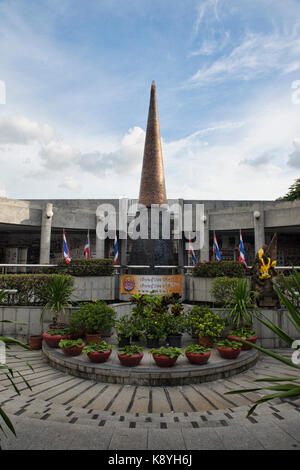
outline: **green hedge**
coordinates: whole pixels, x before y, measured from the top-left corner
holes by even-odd
[[[17,293],[10,296],[5,296],[2,302],[4,305],[9,303],[11,305],[45,305],[44,295],[43,293],[47,284],[52,277],[52,275],[44,274],[6,274],[4,275],[0,275],[0,290],[5,289],[16,289]],[[71,276],[64,276],[68,279],[71,286],[75,283]]]
[[[98,259],[94,258],[87,260],[83,258],[72,258],[72,260],[68,265],[63,259],[58,262],[58,266],[53,268],[46,268],[47,272],[62,274],[68,274],[74,276],[111,276],[113,273],[113,259]]]
[[[215,261],[213,262],[201,262],[196,265],[193,269],[193,276],[198,277],[212,278],[225,276],[229,277],[242,278],[246,276],[245,269],[242,264],[242,263],[234,261],[223,261],[219,262]]]
[[[212,283],[211,294],[215,299],[215,303],[219,306],[224,306],[229,301],[232,296],[234,290],[237,286],[241,278],[235,277],[228,277],[222,276],[224,277],[219,277],[214,279]]]

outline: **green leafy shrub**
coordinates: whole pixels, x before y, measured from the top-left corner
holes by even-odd
[[[242,264],[242,263],[234,261],[222,261],[220,262],[216,261],[211,262],[201,262],[194,266],[192,273],[194,277],[199,277],[212,278],[225,276],[230,277],[242,278],[245,277],[245,269]]]
[[[70,327],[73,332],[85,332],[89,334],[97,333],[101,329],[105,329],[113,327],[115,323],[115,318],[116,314],[115,310],[110,307],[103,301],[95,301],[91,302],[86,302],[81,305],[78,311],[73,311],[70,316]]]
[[[66,340],[61,340],[59,343],[59,347],[62,348],[68,348],[80,346],[83,344],[83,340],[82,339],[72,340],[64,339]]]
[[[119,354],[122,355],[130,356],[140,354],[143,350],[143,348],[139,346],[135,345],[128,345],[121,348],[118,350]]]
[[[183,355],[183,351],[182,348],[174,347],[165,347],[161,346],[163,347],[156,349],[153,348],[149,350],[149,353],[153,355],[154,354],[160,356],[167,356],[171,358],[178,357],[181,355]]]
[[[63,275],[55,274],[50,276],[47,283],[44,284],[41,290],[44,302],[45,302],[44,308],[42,309],[41,316],[41,322],[44,315],[47,310],[54,314],[57,322],[59,323],[61,320],[61,316],[66,314],[66,307],[70,306],[72,294],[74,293],[73,280],[71,277]]]
[[[55,275],[39,274],[6,274],[4,275],[0,275],[0,289],[16,289],[17,293],[13,295],[9,305],[45,305],[47,302],[47,297],[46,295],[47,287]],[[64,275],[67,284],[72,288],[74,280],[71,276]],[[7,296],[0,300],[0,304],[8,304],[8,299]]]
[[[256,332],[253,330],[251,330],[243,327],[238,329],[230,330],[228,333],[228,335],[238,337],[242,338],[240,339],[245,339],[250,338],[256,336]]]
[[[164,333],[166,336],[179,335],[183,333],[185,329],[185,319],[184,315],[176,315],[176,316],[172,313],[165,313],[161,318],[159,321],[161,322]]]
[[[218,346],[225,349],[231,349],[236,350],[241,348],[242,347],[242,343],[234,341],[230,341],[226,339],[226,340],[218,342],[217,345]]]
[[[252,325],[252,310],[257,308],[253,301],[253,292],[249,288],[246,279],[240,279],[225,304],[225,308],[226,310],[225,314],[230,324],[233,328],[237,328],[249,326],[250,328]]]
[[[85,346],[82,351],[87,354],[91,352],[94,352],[103,353],[109,350],[113,350],[114,348],[114,346],[110,344],[109,345],[106,341],[102,341],[99,343],[91,343]]]
[[[223,330],[225,326],[225,321],[218,315],[211,311],[211,312],[204,314],[202,318],[199,318],[198,322],[195,322],[194,332],[200,337],[208,337],[215,341],[220,337]]]
[[[81,258],[72,258],[72,260],[68,265],[63,259],[58,261],[58,266],[51,268],[45,268],[46,272],[55,272],[59,274],[68,274],[74,276],[111,276],[113,273],[113,259],[101,259],[93,258],[89,259]]]
[[[211,294],[215,298],[215,303],[219,306],[223,306],[228,303],[229,299],[233,297],[233,293],[239,282],[240,278],[234,277],[229,277],[225,276],[223,277],[218,277],[214,279],[212,283]]]
[[[195,331],[199,323],[203,318],[205,314],[209,313],[213,313],[212,309],[209,306],[205,305],[195,305],[192,309],[187,312],[185,316],[185,324],[186,330],[189,334],[193,335],[196,334]]]
[[[212,350],[210,349],[212,348],[208,348],[201,345],[197,345],[194,344],[190,345],[185,349],[185,351],[186,353],[191,354],[204,354]]]

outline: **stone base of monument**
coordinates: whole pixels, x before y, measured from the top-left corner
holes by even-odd
[[[69,374],[90,380],[107,383],[148,386],[159,386],[182,385],[193,384],[207,382],[235,375],[245,371],[256,363],[258,356],[258,351],[254,349],[247,351],[242,351],[236,360],[222,359],[216,350],[212,350],[211,356],[207,364],[199,365],[194,365],[190,364],[185,356],[179,357],[175,365],[171,367],[162,369],[156,365],[151,354],[144,350],[144,357],[140,364],[134,368],[121,366],[117,356],[117,351],[113,351],[108,362],[97,364],[91,363],[85,354],[75,357],[66,357],[60,349],[52,349],[43,341],[43,353],[48,362],[55,368]]]

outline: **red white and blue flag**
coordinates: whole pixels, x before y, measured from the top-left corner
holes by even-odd
[[[222,259],[219,248],[215,232],[214,231],[214,236],[213,249],[213,253],[215,254],[217,261],[221,261]]]
[[[69,251],[67,242],[66,237],[65,231],[63,229],[63,253],[65,261],[68,265],[71,261],[71,257]]]
[[[197,264],[197,261],[193,247],[193,244],[191,238],[189,241],[189,251],[191,255],[194,266],[195,265]]]
[[[90,246],[89,233],[88,231],[85,243],[84,252],[85,257],[86,259],[90,259]]]
[[[240,235],[239,252],[239,262],[242,262],[247,268],[247,265],[245,259],[245,253],[244,248],[242,235],[242,231],[240,229]]]
[[[118,261],[119,252],[118,251],[118,243],[117,234],[115,231],[114,246],[114,265],[117,265]]]

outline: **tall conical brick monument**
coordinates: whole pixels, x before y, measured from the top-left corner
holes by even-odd
[[[160,217],[159,222],[159,239],[151,239],[151,205],[161,205],[167,203],[163,162],[161,144],[158,114],[156,92],[156,87],[153,80],[151,88],[150,101],[144,151],[139,198],[139,203],[147,207],[148,227],[148,239],[142,239],[132,240],[130,260],[130,265],[149,265],[152,267],[151,272],[147,271],[142,272],[139,268],[138,274],[169,274],[169,270],[163,271],[162,269],[156,270],[154,266],[163,266],[176,264],[173,247],[172,240],[166,239],[162,239],[162,222]]]
[[[144,151],[142,173],[141,178],[139,198],[139,203],[143,204],[148,207],[151,207],[151,204],[166,204],[166,194],[164,170],[161,145],[156,93],[156,88],[155,83],[153,80],[151,88],[150,100],[146,135]]]

